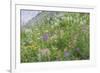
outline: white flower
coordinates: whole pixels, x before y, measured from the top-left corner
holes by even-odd
[[[39,35],[40,35],[40,32],[36,33]]]
[[[45,30],[45,32],[48,32],[48,30]]]
[[[56,26],[59,24],[56,22],[53,24]]]
[[[51,28],[54,28],[54,25],[52,25]]]
[[[25,29],[25,33],[32,33],[32,30],[30,29]]]
[[[41,37],[36,38],[39,40],[40,38]]]
[[[53,40],[56,42],[57,42],[57,40]]]

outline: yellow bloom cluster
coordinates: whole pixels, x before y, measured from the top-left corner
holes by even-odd
[[[27,48],[31,49],[36,50],[38,46],[31,44],[33,45],[21,46],[21,48],[26,48],[27,50]]]

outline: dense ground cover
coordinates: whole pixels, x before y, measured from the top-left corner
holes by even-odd
[[[22,26],[21,27],[21,41],[20,45],[21,61],[22,63],[29,62],[37,62],[54,61],[60,61],[77,60],[84,60],[89,59],[89,41],[89,13],[70,12],[55,12],[41,11],[36,17],[29,21],[26,25]]]

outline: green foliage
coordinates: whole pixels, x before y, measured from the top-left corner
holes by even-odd
[[[36,18],[35,23],[32,23],[28,24],[25,26],[21,27],[22,28],[21,33],[21,44],[20,42],[21,48],[21,62],[36,62],[53,61],[59,61],[76,60],[82,60],[89,59],[89,40],[89,13],[70,12],[52,12],[42,11]],[[29,24],[30,26],[27,27]],[[32,21],[34,22],[34,20]]]

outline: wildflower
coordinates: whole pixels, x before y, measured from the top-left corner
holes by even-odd
[[[57,42],[56,38],[54,41]]]
[[[62,60],[61,55],[61,50],[58,50],[57,53],[56,59],[59,61],[61,61]]]
[[[50,60],[50,56],[51,52],[50,52],[49,48],[42,48],[38,50],[40,58],[41,57],[47,57],[48,60]]]
[[[69,52],[64,52],[64,57],[68,57],[69,56]]]
[[[89,31],[88,30],[88,27],[87,29],[86,25],[85,23],[82,27],[82,31],[85,32]]]
[[[54,25],[52,25],[51,28],[54,28]]]
[[[36,33],[39,35],[40,35],[40,32]]]
[[[67,49],[64,49],[64,57],[68,57],[70,54]]]
[[[39,40],[40,40],[40,37],[36,38]]]
[[[49,37],[49,35],[47,33],[43,35],[42,39],[45,41],[47,41]]]
[[[80,48],[76,48],[76,51],[79,52],[80,50]]]
[[[46,34],[48,31],[49,30],[45,30]]]
[[[53,50],[57,50],[57,48],[53,46],[52,47]]]
[[[56,26],[58,26],[58,23],[56,22],[53,24]]]

